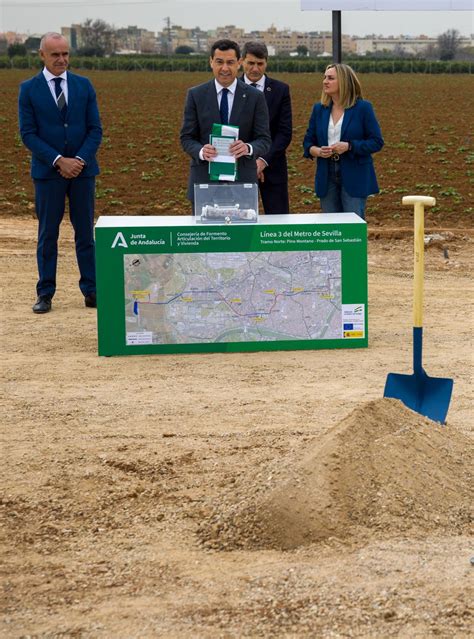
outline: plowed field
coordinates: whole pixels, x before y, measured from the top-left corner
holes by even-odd
[[[366,97],[373,102],[386,143],[384,149],[374,157],[381,193],[368,201],[368,220],[371,225],[403,226],[410,223],[411,213],[400,208],[402,194],[415,193],[436,196],[438,205],[427,214],[430,226],[472,226],[474,157],[473,153],[472,114],[474,110],[474,95],[471,76],[439,76],[370,74],[361,78]],[[181,150],[178,138],[186,89],[209,78],[207,74],[97,72],[88,74],[97,89],[104,129],[104,138],[100,152],[101,173],[97,191],[97,214],[189,214],[189,205],[185,197],[189,158]],[[29,156],[18,137],[16,96],[19,82],[32,74],[28,71],[0,71],[0,96],[2,101],[0,160],[0,211],[4,214],[24,214],[33,209],[33,190],[28,174]],[[293,141],[289,151],[290,191],[290,208],[295,213],[319,211],[319,204],[313,193],[314,164],[302,158],[302,142],[313,103],[320,98],[321,75],[303,74],[287,74],[280,77],[291,86],[294,115]]]

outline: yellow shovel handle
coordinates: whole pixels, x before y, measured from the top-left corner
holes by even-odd
[[[423,294],[424,272],[424,206],[434,206],[436,202],[435,198],[428,196],[405,196],[402,200],[402,205],[414,205],[414,286],[413,317],[414,327],[422,327],[423,323]]]

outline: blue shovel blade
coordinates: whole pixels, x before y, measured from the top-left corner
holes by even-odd
[[[429,377],[422,369],[410,375],[393,373],[388,373],[384,393],[384,397],[399,399],[409,408],[439,423],[444,424],[449,407],[453,386],[453,380],[448,378],[439,378]]]

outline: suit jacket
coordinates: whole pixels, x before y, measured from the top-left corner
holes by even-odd
[[[189,89],[186,99],[182,126],[180,134],[180,139],[183,150],[191,156],[190,172],[187,195],[190,200],[194,200],[194,183],[209,183],[208,162],[199,159],[199,152],[204,144],[208,143],[213,124],[221,122],[214,79]],[[270,148],[271,142],[269,127],[268,111],[264,97],[260,91],[252,87],[247,87],[244,82],[238,79],[229,120],[229,124],[239,126],[239,139],[253,146],[253,154],[252,158],[244,157],[238,160],[239,182],[257,182],[256,163],[256,158],[265,155]]]
[[[350,196],[357,197],[365,197],[379,191],[371,154],[381,150],[384,144],[380,128],[373,109],[371,103],[365,100],[359,99],[353,107],[345,110],[341,131],[341,141],[350,142],[352,149],[340,155],[340,167],[342,184]],[[331,106],[326,107],[319,103],[314,105],[312,113],[303,143],[304,151],[304,156],[310,158],[309,150],[311,146],[328,146],[328,128],[331,110]],[[327,194],[329,165],[332,160],[318,157],[315,181],[315,190],[318,197],[323,197]]]
[[[264,174],[266,183],[276,183],[287,182],[288,178],[287,169],[286,150],[290,143],[292,138],[292,111],[289,87],[287,84],[269,77],[265,76],[264,94],[269,112],[270,130],[272,141],[270,149],[267,153],[260,156],[267,162],[268,166],[265,170]]]
[[[80,176],[89,177],[99,174],[99,169],[96,159],[96,154],[102,138],[102,130],[95,92],[89,80],[67,71],[68,95],[67,116],[62,116],[52,95],[47,82],[42,72],[20,85],[19,100],[19,112],[20,132],[24,144],[32,153],[31,174],[34,179],[49,179],[58,177],[58,172],[52,165],[58,154],[67,157],[80,157],[86,164]]]

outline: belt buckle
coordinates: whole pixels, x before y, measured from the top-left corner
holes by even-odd
[[[331,159],[335,162],[338,162],[340,158],[339,154],[338,153],[334,153],[331,155]]]

